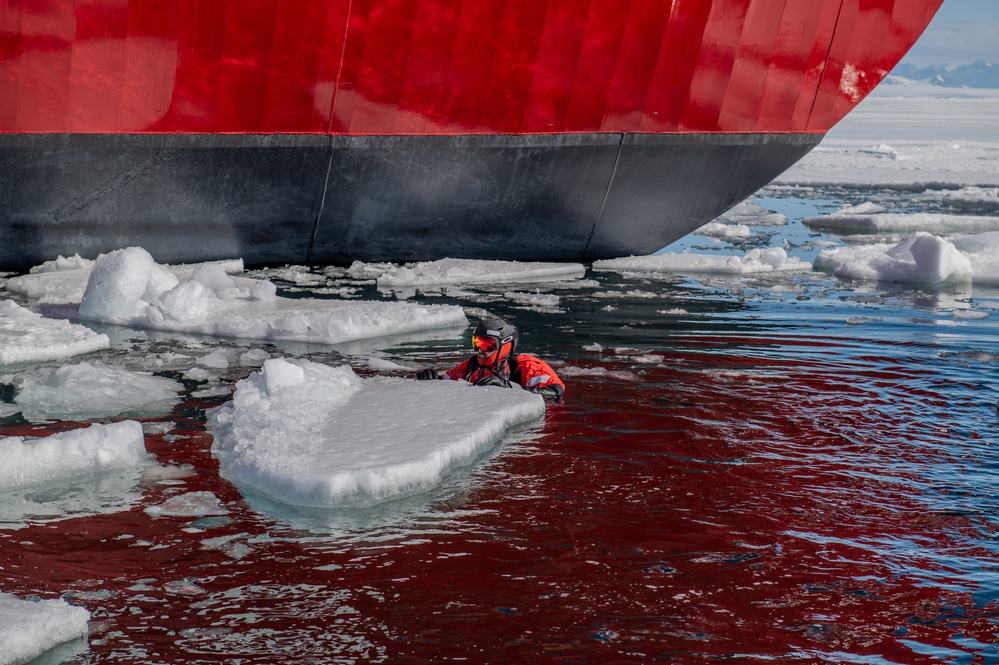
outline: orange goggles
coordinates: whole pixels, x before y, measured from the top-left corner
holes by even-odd
[[[472,336],[472,347],[476,352],[483,353],[492,353],[497,347],[497,340],[494,338],[486,336]]]

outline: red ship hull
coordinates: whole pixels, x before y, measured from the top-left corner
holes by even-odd
[[[582,260],[652,252],[693,230],[766,184],[805,154],[888,73],[921,33],[943,0],[475,0],[177,1],[7,0],[0,18],[0,266],[19,269],[60,254],[94,255],[125,245],[143,245],[164,263],[242,256],[248,265],[427,259],[443,257]]]

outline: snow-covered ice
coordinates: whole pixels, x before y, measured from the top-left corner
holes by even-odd
[[[65,320],[44,317],[10,300],[2,300],[0,304],[0,364],[36,362],[60,359],[109,348],[110,340],[106,334],[94,332],[85,326],[72,323]]]
[[[999,210],[999,187],[986,187],[966,186],[955,190],[947,190],[940,193],[941,200],[958,207],[969,206]]]
[[[100,473],[105,471],[142,465],[146,455],[142,425],[133,420],[109,424],[96,424],[86,428],[62,432],[38,439],[26,439],[22,437],[0,437],[0,456],[3,460],[0,470],[0,491],[7,491],[38,484],[58,482],[83,475]]]
[[[11,293],[22,295],[36,302],[50,304],[79,303],[87,284],[91,270],[91,266],[58,269],[54,263],[51,269],[26,274],[9,278],[4,288]]]
[[[48,304],[61,303],[79,304],[83,296],[96,260],[81,258],[78,254],[68,258],[62,256],[33,267],[28,274],[10,278],[6,287],[9,291],[27,296],[33,300]],[[132,262],[132,268],[138,268],[144,272],[146,268],[140,264],[148,264],[150,273],[155,270],[160,279],[168,282],[185,280],[189,280],[197,269],[206,266],[219,269],[226,274],[242,273],[243,269],[242,259],[233,259],[190,265],[162,265],[152,266],[152,257],[148,256],[140,262]],[[250,280],[236,277],[243,285],[250,284]],[[165,273],[172,272],[173,278]]]
[[[908,185],[915,183],[942,183],[999,186],[999,90],[943,88],[929,85],[881,85],[827,133],[820,145],[778,178],[776,182],[807,184],[814,183]]]
[[[276,358],[265,361],[263,368],[238,383],[233,399],[215,412],[210,423],[215,439],[212,451],[219,458],[221,475],[236,484],[284,504],[317,507],[370,505],[427,490],[439,482],[450,469],[468,463],[496,444],[510,427],[542,417],[546,409],[542,396],[518,389],[474,387],[462,381],[424,381],[387,377],[360,378],[347,366],[332,367],[303,360]]]
[[[64,272],[48,272],[27,275],[9,280],[8,289],[52,303],[79,303],[78,315],[81,320],[126,325],[131,327],[225,337],[310,342],[334,344],[385,335],[462,328],[468,323],[460,306],[392,302],[290,299],[276,296],[275,284],[265,280],[230,277],[221,265],[209,264],[173,270],[157,264],[145,250],[133,247],[114,251],[99,257],[91,267],[66,271],[74,275],[67,280]],[[79,284],[85,276],[85,288],[79,293]]]
[[[735,206],[719,217],[727,225],[733,225],[737,227],[760,226],[770,226],[779,227],[788,223],[788,217],[781,213],[773,212],[766,208],[752,203],[743,202]]]
[[[62,599],[24,600],[6,592],[0,595],[0,665],[16,665],[29,662],[57,645],[73,640],[87,637],[90,612],[84,608],[71,605]]]
[[[722,238],[748,238],[752,233],[750,227],[745,224],[734,223],[711,222],[695,230],[695,234],[709,237]]]
[[[916,232],[897,244],[882,243],[852,247],[842,247],[824,250],[815,259],[815,267],[840,277],[859,280],[894,282],[927,285],[950,283],[982,283],[999,284],[999,232],[956,238],[952,241],[924,232]]]
[[[887,212],[883,205],[867,202],[826,215],[806,217],[802,224],[812,229],[842,234],[868,234],[873,242],[861,243],[863,236],[848,236],[851,246],[827,249],[819,253],[814,262],[816,268],[838,276],[857,280],[886,281],[921,285],[951,283],[999,284],[999,216]],[[989,200],[994,196],[991,190],[979,188],[965,188],[960,190],[963,201]],[[881,236],[906,235],[901,242],[878,241]]]
[[[550,263],[474,260],[445,258],[440,260],[403,265],[378,276],[376,282],[379,288],[395,288],[455,285],[494,284],[498,283],[576,279],[584,276],[586,267],[577,263]]]
[[[999,231],[999,217],[971,215],[938,214],[924,213],[888,213],[844,211],[833,214],[805,218],[802,223],[811,228],[837,232],[874,232],[879,233],[924,231],[939,234],[958,232],[972,233],[994,231]]]
[[[598,271],[703,273],[741,275],[765,273],[811,270],[812,265],[796,257],[789,257],[783,248],[768,248],[766,249],[754,249],[741,256],[726,256],[702,254],[693,254],[665,253],[646,256],[637,256],[595,261],[592,268]]]
[[[39,367],[0,377],[0,382],[12,384],[17,390],[14,402],[28,422],[41,422],[54,419],[79,421],[118,416],[124,413],[139,412],[158,415],[170,412],[183,386],[175,380],[145,372],[138,372],[97,362],[82,362],[77,364]]]
[[[93,260],[84,258],[78,253],[70,257],[59,256],[53,260],[44,262],[31,268],[29,272],[34,274],[50,272],[59,272],[80,269],[90,269],[93,265]]]

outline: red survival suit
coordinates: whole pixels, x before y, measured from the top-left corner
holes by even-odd
[[[565,386],[550,366],[545,361],[528,354],[516,354],[508,357],[494,367],[481,367],[475,355],[444,373],[448,378],[454,380],[465,380],[473,384],[488,380],[496,376],[498,384],[508,382],[518,384],[527,390],[551,397],[559,404],[563,401]]]

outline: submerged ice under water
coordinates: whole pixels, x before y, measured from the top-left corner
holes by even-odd
[[[17,634],[19,652],[0,650],[0,663],[14,663],[54,646],[39,663],[352,663],[497,662],[758,661],[892,663],[999,662],[998,497],[995,493],[999,300],[997,192],[984,183],[862,185],[836,182],[779,183],[655,257],[560,269],[460,262],[420,266],[356,265],[348,269],[203,270],[195,287],[191,268],[163,273],[132,255],[161,280],[138,291],[121,325],[86,323],[72,313],[87,284],[66,288],[66,269],[38,279],[10,276],[0,300],[0,338],[26,353],[0,366],[0,450],[20,451],[19,472],[0,476],[0,627],[0,642]],[[549,360],[568,385],[566,404],[535,413],[536,399],[490,406],[486,389],[408,380],[418,367],[451,365],[468,355],[468,325],[488,312],[506,317],[521,328],[521,349]],[[301,501],[300,482],[344,467],[341,458],[314,462],[331,440],[350,440],[351,463],[364,458],[385,474],[397,460],[404,430],[413,445],[462,452],[422,480],[383,474],[379,487],[399,490],[374,501]],[[210,312],[237,310],[235,334],[223,337]],[[420,330],[395,305],[436,317]],[[57,318],[60,329],[40,328],[30,309]],[[71,440],[75,466],[51,453]],[[464,392],[474,395],[456,417],[448,409]],[[96,422],[120,422],[118,434],[103,433]],[[858,163],[891,152],[882,149],[854,156]],[[322,302],[360,305],[332,313]],[[340,338],[317,342],[319,329]],[[905,229],[891,216],[908,212]],[[66,331],[66,316],[84,330]]]

